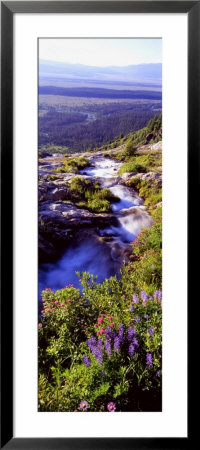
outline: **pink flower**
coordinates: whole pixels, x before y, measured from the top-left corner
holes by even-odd
[[[114,323],[110,323],[110,327],[114,327]]]
[[[59,306],[64,307],[66,305],[63,303]]]
[[[113,320],[113,318],[111,315],[109,318],[108,316],[108,320],[111,320],[109,321]]]
[[[98,327],[98,323],[97,325],[95,322],[94,327]]]
[[[44,314],[45,311],[43,310],[41,310],[41,314]]]
[[[103,317],[102,319],[101,317],[97,319],[98,324],[103,323]]]
[[[97,335],[101,334],[100,331],[97,331],[96,335],[97,333]]]
[[[55,308],[51,308],[51,311],[55,311]]]
[[[66,300],[69,302],[67,303],[71,303],[71,299]]]
[[[99,334],[103,335],[105,333],[105,329],[106,328],[102,327],[99,332]]]
[[[51,289],[47,287],[45,290],[47,291],[51,290]]]
[[[39,323],[38,326],[40,328],[42,328],[42,323]]]
[[[59,304],[59,301],[55,301],[54,304],[57,305]]]

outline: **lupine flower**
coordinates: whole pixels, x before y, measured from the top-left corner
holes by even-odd
[[[139,346],[138,340],[134,337],[133,339],[133,343],[136,348],[140,347]]]
[[[111,403],[108,403],[107,408],[109,412],[115,412],[116,408],[116,406],[113,402],[109,402]]]
[[[138,324],[140,322],[140,318],[139,317],[135,317],[134,319]]]
[[[121,323],[118,328],[118,330],[119,336],[123,336],[124,332],[124,327]]]
[[[89,368],[91,366],[91,362],[88,356],[86,354],[83,358],[83,363],[84,361],[85,366]]]
[[[112,351],[110,342],[107,338],[105,341],[105,349],[107,354],[110,359],[112,355]]]
[[[92,336],[87,340],[87,344],[90,349],[94,346],[96,345],[96,338],[93,336]]]
[[[134,303],[138,303],[139,302],[139,298],[137,294],[133,294],[132,298],[134,302]]]
[[[113,335],[113,332],[111,327],[109,325],[106,329],[106,334],[105,332],[106,336],[106,339],[112,339]]]
[[[120,348],[121,341],[119,336],[116,336],[114,339],[114,349],[116,353],[118,353]]]
[[[97,347],[93,347],[92,350],[92,352],[96,358],[99,365],[103,364],[102,363],[103,358],[103,354],[101,350]]]
[[[142,298],[143,302],[146,302],[148,300],[148,296],[146,292],[144,291],[142,291],[141,294],[141,300]]]
[[[129,312],[133,312],[134,310],[134,306],[132,304],[129,308]]]
[[[128,352],[131,357],[133,357],[135,352],[135,348],[134,345],[130,344],[132,345],[129,345]]]
[[[152,336],[153,336],[154,332],[154,331],[153,327],[149,327],[151,328],[148,330],[149,335]]]
[[[158,290],[156,290],[154,294],[154,299],[158,300],[162,300],[162,291]]]
[[[82,410],[86,410],[88,407],[88,402],[87,401],[83,401],[80,403],[80,407]]]
[[[103,347],[103,341],[99,338],[97,341],[97,347],[100,349],[104,348]]]
[[[144,317],[147,321],[149,319],[149,315],[147,314],[145,314]]]
[[[42,323],[39,323],[38,326],[40,328],[42,328]]]
[[[152,354],[150,353],[146,353],[146,363],[150,369],[151,368],[153,367],[153,361]]]
[[[136,331],[133,327],[129,327],[127,333],[127,339],[129,342],[132,341],[132,340],[134,337],[136,333]]]

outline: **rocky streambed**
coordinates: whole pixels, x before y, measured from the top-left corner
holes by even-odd
[[[154,221],[143,204],[143,201],[133,189],[125,185],[132,174],[123,174],[120,178],[117,174],[119,168],[122,163],[101,154],[89,156],[90,166],[81,171],[81,177],[98,182],[101,188],[108,188],[120,201],[111,203],[112,213],[93,213],[84,208],[77,207],[73,203],[66,199],[66,185],[77,175],[57,172],[55,180],[53,169],[58,168],[63,164],[59,156],[46,158],[39,161],[39,176],[43,178],[39,182],[39,291],[49,286],[52,290],[61,288],[68,284],[79,286],[79,281],[75,273],[77,271],[87,271],[98,276],[99,282],[112,275],[119,273],[123,260],[127,260],[131,252],[131,246],[130,242],[134,240],[143,227],[150,227]],[[147,174],[138,174],[150,180],[160,174],[151,173]]]

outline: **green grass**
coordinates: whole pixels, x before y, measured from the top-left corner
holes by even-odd
[[[102,190],[97,182],[93,183],[91,180],[80,177],[74,177],[71,182],[67,184],[68,189],[67,190],[67,199],[71,201],[80,207],[85,208],[92,212],[98,213],[105,212],[111,212],[111,202],[118,201],[118,198],[112,194],[110,190],[105,188]]]
[[[64,159],[63,161],[63,165],[60,167],[53,170],[53,172],[58,173],[73,173],[78,174],[80,169],[81,170],[84,169],[86,167],[90,166],[90,164],[89,160],[83,157],[72,157],[74,158],[69,157],[66,161]]]
[[[157,182],[153,184],[148,182],[149,181],[141,180],[136,177],[134,177],[129,180],[128,185],[131,187],[135,188],[138,192],[140,197],[144,198],[145,200],[144,204],[150,207],[151,208],[155,206],[158,203],[162,201],[162,190],[159,182]]]

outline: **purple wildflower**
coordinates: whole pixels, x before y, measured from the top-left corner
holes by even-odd
[[[134,337],[133,339],[133,343],[136,348],[140,347],[139,346],[138,340]]]
[[[158,290],[156,290],[154,294],[154,299],[159,300],[161,301],[162,299],[162,291]]]
[[[143,302],[146,302],[148,300],[148,296],[146,292],[144,291],[142,291],[141,294],[141,300],[142,298]]]
[[[105,349],[107,354],[110,359],[112,355],[111,343],[110,345],[110,340],[106,339],[105,342]]]
[[[152,337],[154,333],[154,331],[153,327],[149,327],[151,328],[148,330],[149,335]]]
[[[86,354],[83,358],[83,362],[85,365],[85,366],[89,368],[91,365],[91,363],[89,358]]]
[[[109,402],[111,403],[108,403],[107,408],[109,412],[115,412],[116,408],[116,406],[113,402]]]
[[[124,339],[124,329],[123,325],[119,325],[118,330],[118,335],[120,342],[120,344],[122,344]]]
[[[82,410],[86,410],[88,407],[88,402],[87,401],[83,401],[80,403],[80,407]]]
[[[146,363],[150,369],[151,368],[153,367],[153,361],[152,354],[150,353],[146,353]]]
[[[159,369],[156,373],[156,376],[159,377],[161,376],[160,370]]]
[[[97,340],[97,344],[96,344],[99,350],[100,348],[100,351],[103,347],[103,342],[100,338]]]
[[[87,341],[87,343],[90,349],[92,349],[92,347],[96,345],[96,338],[93,336],[91,336]]]
[[[124,327],[121,323],[121,325],[119,325],[118,330],[120,337],[122,335],[123,337],[124,331]]]
[[[149,319],[149,315],[147,314],[145,314],[144,317],[147,321]]]
[[[129,327],[127,333],[127,339],[129,342],[132,341],[132,340],[136,334],[136,330],[132,327]]]
[[[114,350],[117,354],[118,353],[120,348],[121,340],[119,336],[116,336],[114,339]]]
[[[140,322],[140,318],[139,317],[135,317],[134,319],[138,324]]]
[[[111,327],[109,325],[106,329],[106,333],[104,334],[106,334],[106,338],[108,339],[112,339],[113,335],[113,332]]]
[[[129,312],[133,312],[134,310],[134,306],[132,304],[129,308]]]
[[[103,364],[102,363],[103,358],[103,354],[101,350],[97,347],[93,347],[92,350],[92,352],[96,358],[99,365]]]
[[[134,345],[130,344],[132,345],[129,345],[128,352],[131,357],[133,357],[135,352],[135,348]]]
[[[138,303],[139,302],[139,298],[137,294],[133,294],[132,298],[134,302],[134,303]]]

